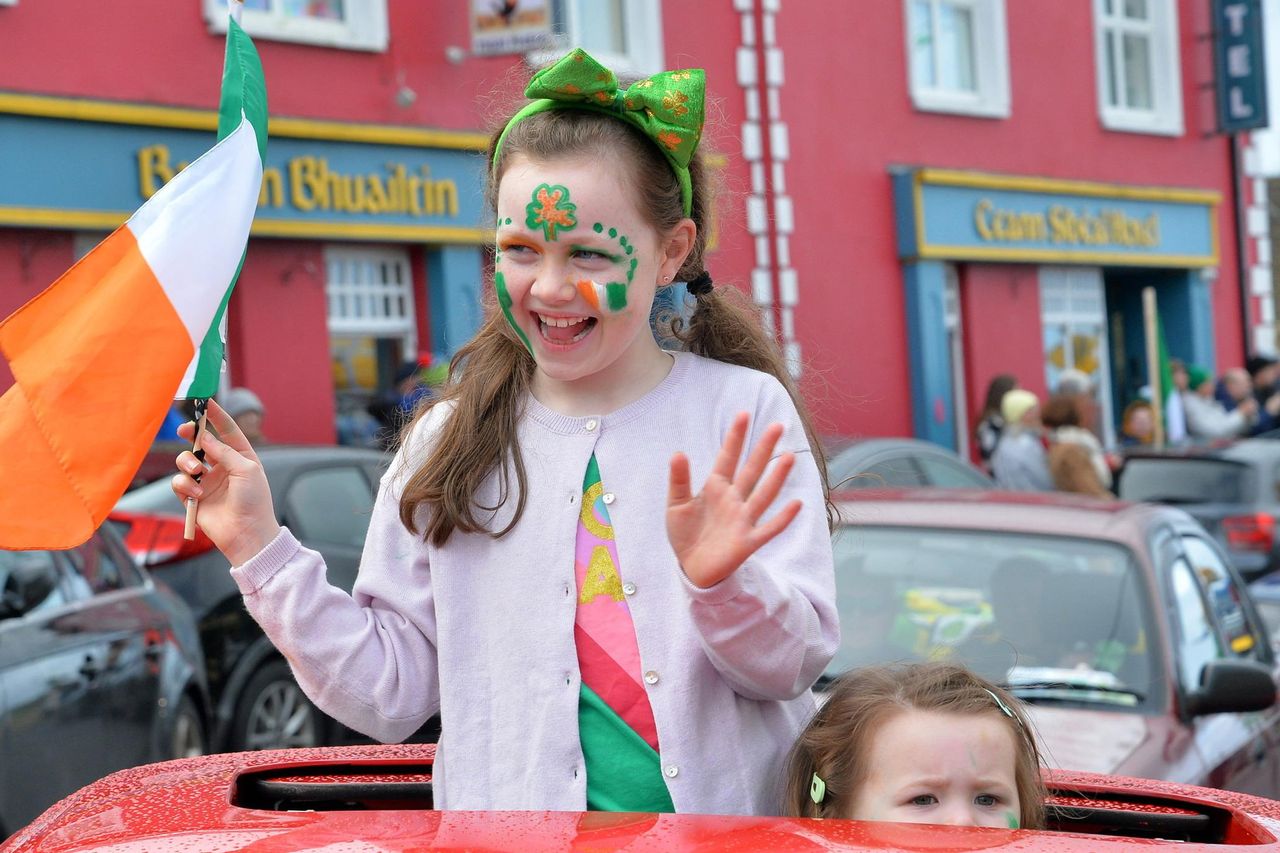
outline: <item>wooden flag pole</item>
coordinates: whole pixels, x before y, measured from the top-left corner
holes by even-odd
[[[194,404],[195,408],[196,427],[193,442],[192,453],[203,463],[205,453],[199,446],[202,433],[207,427],[207,399],[197,399]],[[184,540],[194,540],[195,535],[198,501],[193,497],[188,497],[186,503],[186,511],[184,529]],[[201,478],[199,473],[193,475],[193,479],[198,483]]]
[[[1148,380],[1152,398],[1152,407],[1156,414],[1153,426],[1153,444],[1156,449],[1163,449],[1165,434],[1164,422],[1165,412],[1165,390],[1161,387],[1158,320],[1155,289],[1149,286],[1142,289],[1143,314]]]

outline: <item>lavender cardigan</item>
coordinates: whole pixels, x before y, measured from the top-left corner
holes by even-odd
[[[231,570],[249,610],[290,663],[300,685],[320,708],[349,726],[385,742],[406,738],[439,709],[444,729],[434,776],[438,809],[585,809],[586,779],[577,728],[579,681],[574,635],[575,608],[574,545],[584,471],[593,452],[612,500],[609,508],[660,742],[661,765],[678,812],[775,814],[785,754],[815,706],[809,688],[831,659],[839,642],[831,548],[817,469],[795,409],[778,381],[766,374],[679,352],[671,372],[654,390],[618,411],[595,417],[563,417],[530,398],[518,431],[529,479],[527,508],[520,524],[503,538],[455,533],[440,549],[407,532],[397,516],[407,457],[418,461],[448,412],[440,406],[420,423],[381,483],[353,595],[326,584],[324,563],[286,530],[244,565]],[[695,489],[704,481],[733,415],[744,409],[752,414],[750,442],[773,420],[787,426],[778,451],[794,451],[798,461],[774,507],[801,496],[805,506],[790,527],[717,586],[702,591],[686,581],[664,533],[668,461],[676,450],[688,453]],[[496,476],[478,497],[481,505],[494,505]],[[508,505],[496,513],[497,526],[511,517]]]

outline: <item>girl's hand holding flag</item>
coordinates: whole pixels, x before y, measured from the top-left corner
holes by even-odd
[[[200,502],[199,526],[234,566],[241,565],[271,542],[279,532],[268,482],[257,455],[231,416],[214,401],[210,399],[207,417],[211,428],[201,431],[199,442],[208,464],[201,462],[190,450],[180,453],[176,461],[180,474],[173,476],[172,487],[179,499],[195,498]],[[193,440],[196,426],[193,421],[179,427],[179,435],[186,440]]]

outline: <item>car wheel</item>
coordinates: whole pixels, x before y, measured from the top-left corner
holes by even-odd
[[[203,720],[193,699],[189,696],[183,695],[179,703],[174,718],[170,739],[169,758],[192,758],[206,754],[207,750],[206,734]]]
[[[297,684],[288,666],[282,659],[268,661],[253,674],[238,701],[230,747],[233,751],[321,746],[322,719],[319,712]]]

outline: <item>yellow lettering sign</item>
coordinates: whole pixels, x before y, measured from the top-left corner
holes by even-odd
[[[433,179],[429,165],[423,165],[413,170],[404,163],[388,163],[383,172],[348,174],[331,169],[326,158],[304,155],[291,158],[283,167],[269,166],[264,169],[258,204],[259,208],[292,208],[301,213],[336,212],[370,215],[457,217],[459,212],[459,190],[453,179]],[[144,199],[148,198],[186,166],[186,162],[172,164],[169,148],[161,143],[140,148],[136,154],[139,193]]]
[[[1153,212],[1142,220],[1118,210],[1105,208],[1095,211],[1054,204],[1044,212],[1000,208],[990,199],[983,198],[973,205],[973,221],[978,237],[985,242],[1022,243],[1049,243],[1093,247],[1154,248],[1160,245],[1159,215]]]

